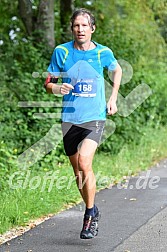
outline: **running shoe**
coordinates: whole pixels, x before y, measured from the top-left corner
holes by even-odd
[[[83,223],[83,227],[80,234],[80,238],[83,239],[90,239],[95,237],[96,235],[97,237],[98,231],[98,222],[100,218],[100,213],[98,210],[95,216],[96,217],[86,215],[84,218]]]

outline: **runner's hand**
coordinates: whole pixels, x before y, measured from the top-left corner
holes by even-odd
[[[108,115],[114,115],[117,111],[118,110],[117,107],[116,102],[111,100],[109,100],[109,102],[107,104],[107,111]]]
[[[73,89],[75,88],[70,84],[66,83],[63,83],[61,86],[60,90],[60,94],[64,95],[69,94],[69,92]]]

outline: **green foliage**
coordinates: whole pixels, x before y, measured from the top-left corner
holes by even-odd
[[[165,123],[167,111],[165,97],[167,93],[166,83],[165,79],[167,78],[166,69],[167,48],[164,40],[162,37],[157,24],[154,19],[154,13],[148,4],[148,1],[144,2],[138,1],[109,1],[97,1],[93,4],[96,9],[97,29],[93,39],[110,47],[113,51],[117,59],[122,59],[130,63],[133,69],[133,77],[129,82],[121,86],[119,92],[125,97],[134,89],[139,85],[143,83],[148,84],[152,91],[152,95],[130,115],[126,118],[117,115],[112,118],[116,125],[116,130],[112,136],[101,146],[101,150],[107,151],[111,151],[115,153],[119,152],[125,143],[134,141],[138,143],[142,135],[142,125],[156,127]],[[123,68],[123,75],[127,70]],[[104,8],[107,4],[108,8]],[[105,27],[102,29],[98,29],[101,27]]]
[[[154,14],[154,18],[159,27],[159,30],[161,34],[167,43],[167,4],[166,0],[159,0],[161,1],[151,0],[153,1],[149,0],[151,1],[147,1],[148,6],[152,9]]]
[[[90,5],[84,0],[81,5],[80,1],[75,1],[75,7],[86,7],[93,11],[96,9],[97,28],[93,38],[99,42],[108,46],[112,49],[117,59],[124,59],[132,65],[134,74],[131,81],[121,86],[120,93],[125,96],[142,83],[148,84],[152,90],[153,94],[138,108],[131,115],[126,118],[117,115],[112,118],[116,124],[116,131],[101,147],[102,150],[109,151],[116,153],[121,149],[123,144],[129,142],[134,141],[138,142],[142,134],[141,129],[141,125],[151,125],[155,128],[161,124],[165,124],[167,112],[165,104],[167,91],[165,82],[166,78],[166,46],[155,20],[155,16],[164,17],[163,1],[158,5],[153,1],[136,1],[103,1],[96,0]],[[4,11],[4,25],[2,29],[3,33],[2,37],[3,43],[1,46],[1,62],[0,67],[1,89],[0,105],[1,111],[1,130],[0,136],[9,148],[16,149],[21,153],[46,134],[53,125],[60,122],[53,119],[44,119],[42,120],[33,118],[34,113],[51,113],[57,111],[55,108],[44,108],[40,107],[26,108],[22,108],[17,105],[21,101],[55,101],[59,102],[59,98],[46,94],[43,85],[45,77],[44,72],[46,71],[50,58],[52,52],[41,44],[35,45],[32,38],[25,37],[25,31],[23,25],[18,16],[17,9],[17,2],[13,5],[9,6],[9,13],[4,10],[7,8],[7,2],[3,0],[1,6]],[[60,22],[58,17],[59,13],[58,9],[59,5],[57,2],[55,15],[57,42],[60,40]],[[16,36],[13,40],[7,34],[11,29],[14,30]],[[56,156],[59,156],[63,152],[62,143]],[[34,78],[33,71],[38,78]],[[38,1],[33,3],[38,6]],[[0,20],[2,24],[2,16]],[[108,8],[105,8],[107,3]]]
[[[164,17],[163,1],[158,5],[153,1],[136,1],[103,1],[96,0],[90,5],[84,0],[81,5],[80,1],[75,1],[75,7],[87,7],[93,11],[96,9],[97,28],[93,38],[99,42],[108,46],[112,49],[117,58],[126,60],[132,65],[134,74],[131,81],[121,86],[120,93],[125,96],[141,83],[145,83],[149,85],[153,93],[144,103],[127,118],[121,117],[117,115],[112,118],[116,124],[117,128],[113,136],[106,141],[102,148],[106,151],[112,151],[116,154],[125,142],[139,141],[141,134],[141,125],[148,124],[156,127],[160,124],[164,124],[166,120],[167,109],[164,105],[166,100],[166,88],[165,84],[166,74],[166,46],[155,20],[156,15]],[[48,131],[56,122],[54,119],[46,119],[41,120],[33,118],[34,113],[47,113],[56,112],[55,108],[20,108],[17,104],[21,101],[59,101],[59,98],[47,94],[43,88],[44,74],[48,66],[51,54],[50,49],[44,47],[40,44],[34,46],[32,38],[24,37],[25,33],[23,25],[18,16],[17,9],[17,2],[13,5],[9,6],[9,12],[5,11],[7,7],[7,2],[3,0],[1,6],[4,11],[4,21],[3,32],[1,50],[0,78],[1,78],[1,95],[0,99],[1,113],[0,117],[1,121],[1,129],[0,138],[11,148],[17,148],[20,153],[44,136]],[[57,42],[59,41],[60,35],[59,11],[58,10],[59,5],[57,2],[55,16],[56,25]],[[13,40],[7,34],[11,29],[14,30],[16,36]],[[38,78],[34,78],[33,72],[38,73]],[[33,3],[38,6],[38,1]],[[64,152],[61,144],[61,152]],[[2,16],[0,20],[2,24]],[[108,8],[105,8],[107,3]]]

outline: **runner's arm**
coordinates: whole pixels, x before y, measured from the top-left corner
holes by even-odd
[[[112,93],[107,104],[107,106],[108,114],[111,115],[115,114],[117,112],[117,108],[116,101],[117,101],[118,91],[120,86],[122,74],[122,70],[119,64],[117,62],[117,66],[116,68],[113,72],[112,76],[113,86]]]
[[[47,93],[54,94],[60,94],[62,95],[69,94],[70,90],[74,88],[73,87],[72,85],[67,83],[57,84],[58,80],[58,77],[52,76],[50,75],[52,74],[48,74],[48,78],[47,76],[44,86],[47,92]]]

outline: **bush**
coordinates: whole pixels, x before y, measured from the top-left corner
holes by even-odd
[[[120,86],[120,92],[123,96],[127,96],[134,88],[143,83],[149,85],[153,93],[151,96],[128,117],[123,117],[117,114],[112,118],[116,125],[116,131],[103,145],[100,149],[117,153],[125,142],[139,141],[142,134],[142,129],[143,125],[151,125],[155,127],[166,122],[167,110],[165,105],[166,97],[166,72],[165,74],[166,47],[165,43],[154,20],[154,14],[151,8],[145,2],[136,1],[135,3],[130,1],[111,1],[97,1],[92,4],[90,8],[96,9],[97,24],[97,28],[93,38],[98,42],[106,45],[111,48],[118,59],[123,59],[127,61],[132,65],[134,73],[132,79],[126,84]],[[0,75],[2,82],[0,102],[1,113],[0,117],[1,123],[0,137],[9,149],[17,149],[19,154],[44,137],[55,123],[60,123],[60,121],[53,118],[43,119],[33,119],[34,113],[45,113],[60,112],[60,110],[54,108],[40,107],[22,108],[17,105],[22,101],[54,101],[59,102],[59,98],[46,94],[43,87],[44,79],[43,72],[45,72],[50,61],[51,51],[39,44],[34,46],[32,37],[26,39],[22,36],[24,32],[22,27],[22,31],[15,41],[11,41],[7,35],[3,35],[4,43],[1,47],[3,53],[0,68]],[[61,143],[60,148],[56,155],[59,156],[64,151]],[[33,78],[32,72],[39,73],[39,78]],[[104,79],[108,80],[106,74]],[[8,26],[6,25],[6,31]]]

